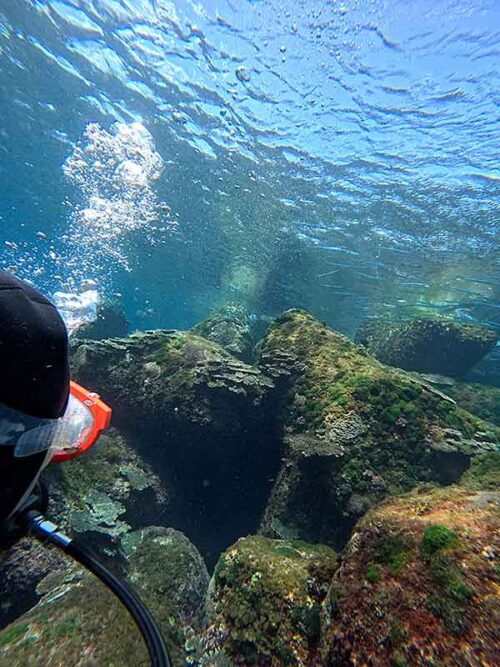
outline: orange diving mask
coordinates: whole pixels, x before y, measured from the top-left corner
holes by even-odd
[[[42,419],[29,416],[0,405],[0,446],[14,446],[14,457],[19,458],[50,450],[50,460],[54,462],[62,462],[76,457],[89,449],[97,440],[101,433],[109,427],[112,411],[95,392],[90,392],[71,380],[69,400],[64,415],[58,419]]]
[[[60,462],[69,460],[78,456],[92,447],[98,439],[102,432],[109,427],[113,410],[102,401],[97,393],[88,391],[75,382],[70,381],[70,395],[65,414],[60,418],[61,426],[51,447],[54,452],[51,462]]]

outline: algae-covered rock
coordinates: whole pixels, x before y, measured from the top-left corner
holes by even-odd
[[[83,341],[73,352],[72,362],[75,377],[97,388],[105,400],[113,404],[115,423],[138,427],[143,433],[154,429],[160,433],[166,429],[172,430],[181,420],[195,425],[208,426],[215,422],[229,427],[233,433],[240,426],[241,416],[250,419],[260,415],[267,394],[273,383],[259,371],[237,360],[220,346],[193,333],[166,330],[133,334],[127,338],[102,341]],[[245,409],[245,414],[239,415],[239,409]]]
[[[209,340],[217,343],[227,351],[236,357],[246,362],[251,362],[254,343],[252,337],[252,320],[247,310],[242,306],[238,304],[228,304],[214,311],[207,319],[193,327],[193,332],[198,334]]]
[[[472,459],[470,468],[463,474],[459,481],[460,485],[472,490],[487,490],[496,491],[500,490],[500,452],[490,452],[476,456]]]
[[[4,627],[35,605],[39,598],[36,589],[41,580],[64,563],[64,559],[60,552],[46,547],[29,537],[24,537],[8,549],[0,549],[0,628]]]
[[[405,369],[427,373],[435,373],[457,377],[463,376],[495,346],[497,341],[497,332],[481,326],[466,324],[450,319],[434,317],[422,317],[403,322],[389,322],[378,320],[368,320],[358,331],[356,342],[363,344],[367,350],[383,363]]]
[[[191,332],[157,331],[134,334],[125,339],[83,342],[73,352],[72,362],[75,377],[98,392],[113,408],[114,424],[132,434],[143,458],[151,463],[172,492],[172,524],[182,528],[196,543],[210,562],[214,563],[219,553],[243,533],[255,531],[269,492],[271,481],[279,465],[280,447],[274,412],[274,384],[260,370],[245,364],[226,352],[222,347]]]
[[[61,528],[73,536],[83,537],[99,555],[101,559],[107,559],[116,571],[123,566],[120,540],[131,530],[168,520],[168,494],[153,471],[134,451],[124,437],[114,429],[110,429],[87,454],[77,459],[61,464],[53,464],[46,469],[43,476],[50,498],[47,516]],[[23,538],[10,548],[0,550],[0,596],[3,603],[0,607],[0,628],[31,607],[38,601],[36,588],[40,581],[62,562],[60,553],[29,538]]]
[[[40,589],[43,595],[38,605],[22,616],[0,633],[0,667],[71,667],[91,665],[97,667],[149,666],[150,662],[144,643],[132,619],[110,591],[88,573],[70,568],[51,575],[40,583]],[[162,630],[176,665],[185,665],[182,655],[183,631],[166,600],[160,606],[156,600],[141,592]]]
[[[335,577],[323,610],[321,664],[326,666],[349,665],[436,665],[492,667],[498,663],[498,647],[500,643],[500,609],[498,593],[498,555],[500,547],[499,493],[469,491],[455,487],[444,489],[421,490],[383,503],[365,516],[357,526],[344,555],[343,562]]]
[[[76,533],[96,532],[115,537],[119,537],[131,530],[145,525],[164,522],[167,518],[168,492],[150,466],[136,453],[128,440],[113,427],[102,435],[97,443],[85,455],[64,463],[50,466],[44,474],[51,495],[50,516],[62,527]]]
[[[146,590],[160,602],[164,599],[174,608],[179,619],[185,625],[201,626],[204,619],[205,598],[208,589],[209,577],[205,562],[193,544],[180,532],[171,528],[157,527],[149,527],[130,534],[123,540],[129,563],[129,578],[140,590]]]
[[[205,656],[203,664],[263,665],[308,665],[317,650],[320,634],[320,607],[337,564],[335,553],[327,547],[295,541],[272,540],[253,536],[241,539],[221,556],[214,573],[209,600],[209,625],[204,637],[203,648]]]
[[[500,426],[500,388],[476,383],[457,382],[449,385],[442,389],[446,393],[457,402],[460,406],[481,418]],[[439,386],[439,380],[435,383]]]
[[[0,665],[9,667],[94,665],[98,667],[150,665],[143,641],[128,614],[109,591],[92,576],[65,560],[38,584],[38,592],[41,597],[37,605],[0,633]],[[186,636],[192,631],[191,626],[198,627],[203,619],[203,608],[208,582],[208,575],[204,562],[197,550],[181,532],[160,527],[152,527],[130,534],[126,537],[127,577],[151,610],[163,633],[176,665],[184,665],[183,649]]]
[[[293,358],[302,368],[294,382],[283,412],[285,449],[283,462],[263,520],[262,532],[271,537],[297,537],[309,541],[318,541],[342,547],[356,520],[384,497],[410,489],[421,481],[446,484],[456,481],[469,465],[472,456],[495,449],[499,440],[499,430],[459,408],[449,397],[405,373],[383,366],[363,349],[325,326],[303,311],[288,311],[271,327],[262,345],[261,366],[265,372],[275,373],[281,367],[283,374]],[[285,365],[277,363],[285,353],[288,361]]]

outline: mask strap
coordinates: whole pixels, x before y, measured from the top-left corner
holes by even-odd
[[[33,479],[25,492],[11,513],[8,518],[9,520],[15,514],[20,511],[24,503],[28,500],[32,493],[35,487],[39,480],[40,475],[44,468],[50,463],[52,456],[52,452],[50,448],[46,451],[46,455],[37,473]]]

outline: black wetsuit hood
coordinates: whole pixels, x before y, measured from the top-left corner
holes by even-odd
[[[65,326],[54,305],[32,286],[4,271],[0,271],[0,403],[29,415],[44,418],[58,418],[63,414],[68,400],[69,389],[68,339]],[[12,447],[0,445],[0,523],[9,515],[38,474],[46,456],[45,452],[22,458],[14,458]]]
[[[33,416],[45,418],[56,418],[62,415],[67,403],[69,392],[68,338],[65,326],[55,306],[32,286],[4,271],[0,271],[0,402],[12,408]]]

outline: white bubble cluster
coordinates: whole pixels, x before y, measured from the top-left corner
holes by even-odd
[[[53,295],[53,300],[70,334],[84,324],[94,321],[97,315],[97,307],[100,301],[100,297],[96,289],[88,289],[79,294],[70,292],[56,291]]]
[[[164,161],[156,150],[152,136],[140,122],[128,123],[115,123],[109,132],[96,123],[89,123],[81,139],[63,165],[63,170],[68,179],[81,190],[81,202],[74,208],[72,230],[80,244],[99,246],[101,251],[112,250],[111,255],[116,255],[116,245],[111,243],[135,230],[148,229],[158,218],[158,200],[151,184],[160,177],[164,167]]]

